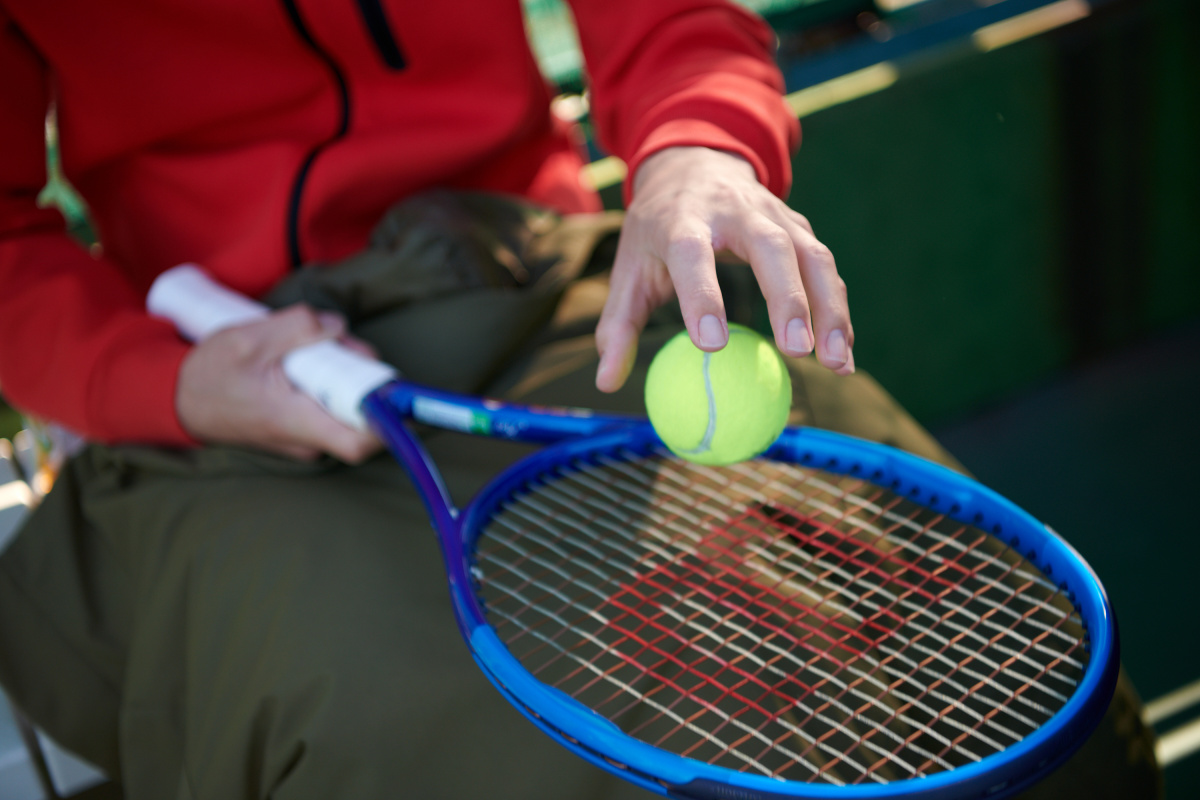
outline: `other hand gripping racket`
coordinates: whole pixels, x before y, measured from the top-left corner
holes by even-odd
[[[955,472],[885,446],[811,429],[788,429],[762,458],[718,469],[672,457],[644,420],[573,409],[540,409],[458,395],[407,383],[386,366],[326,342],[296,350],[283,362],[290,379],[350,425],[370,424],[410,473],[439,535],[456,619],[475,660],[505,698],[572,753],[643,787],[674,798],[996,798],[1019,791],[1061,763],[1093,730],[1110,701],[1118,669],[1116,632],[1110,604],[1095,574],[1066,542],[1011,502]],[[429,454],[405,424],[410,419],[449,429],[550,444],[499,475],[462,510],[455,507]],[[267,313],[261,306],[216,285],[194,266],[165,272],[149,294],[149,307],[194,340]]]

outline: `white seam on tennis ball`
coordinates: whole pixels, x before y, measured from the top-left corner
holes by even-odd
[[[715,436],[716,418],[716,403],[711,381],[710,368],[712,353],[705,352],[703,357],[702,368],[708,405],[708,422],[706,431],[700,443],[694,449],[677,451],[682,455],[698,455],[707,452],[711,449],[712,441]],[[749,332],[736,328],[732,328],[728,331],[731,339],[735,335],[745,335]]]
[[[683,455],[698,455],[709,451],[715,434],[716,418],[716,406],[715,397],[712,386],[710,373],[711,353],[705,352],[703,356],[702,370],[708,406],[708,420],[706,432],[698,445],[691,450],[679,451]]]

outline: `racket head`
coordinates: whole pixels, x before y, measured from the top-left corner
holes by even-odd
[[[680,463],[667,453],[647,423],[545,449],[511,467],[478,494],[458,519],[453,544],[443,542],[456,616],[477,662],[497,688],[527,717],[564,746],[602,768],[663,795],[697,798],[760,798],[1001,797],[1018,791],[1052,770],[1078,747],[1102,717],[1113,692],[1118,668],[1116,628],[1111,606],[1097,577],[1074,549],[1040,522],[1004,498],[956,472],[888,447],[812,429],[789,429],[760,462],[817,471],[817,475],[861,479],[933,515],[988,534],[1021,564],[1035,567],[1069,602],[1081,631],[1079,645],[1088,657],[1064,703],[1023,738],[974,762],[958,764],[920,777],[881,783],[837,784],[823,780],[780,780],[767,775],[735,770],[652,746],[559,689],[536,678],[491,625],[488,572],[497,567],[479,554],[500,514],[518,498],[565,473],[578,475],[581,465],[637,462],[646,459]],[[639,587],[618,581],[616,595],[627,597]],[[612,613],[613,600],[600,613]]]

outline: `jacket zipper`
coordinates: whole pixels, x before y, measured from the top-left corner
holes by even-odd
[[[286,13],[293,26],[305,43],[325,64],[336,83],[340,98],[340,120],[335,133],[313,147],[306,156],[295,178],[289,198],[286,225],[286,232],[289,257],[293,270],[303,264],[299,238],[299,213],[305,183],[313,164],[322,151],[344,136],[348,130],[350,115],[350,100],[348,86],[343,72],[331,55],[315,40],[304,21],[294,0],[281,0]]]
[[[403,70],[406,66],[406,61],[388,21],[380,0],[357,0],[357,4],[363,20],[381,58],[388,67],[393,70]]]

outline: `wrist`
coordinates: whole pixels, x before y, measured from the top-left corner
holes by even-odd
[[[700,146],[674,146],[660,150],[646,157],[641,163],[632,179],[633,193],[635,197],[645,186],[654,184],[665,178],[685,179],[696,174],[720,171],[730,175],[739,175],[750,181],[757,182],[757,176],[753,165],[744,157],[737,153]]]

